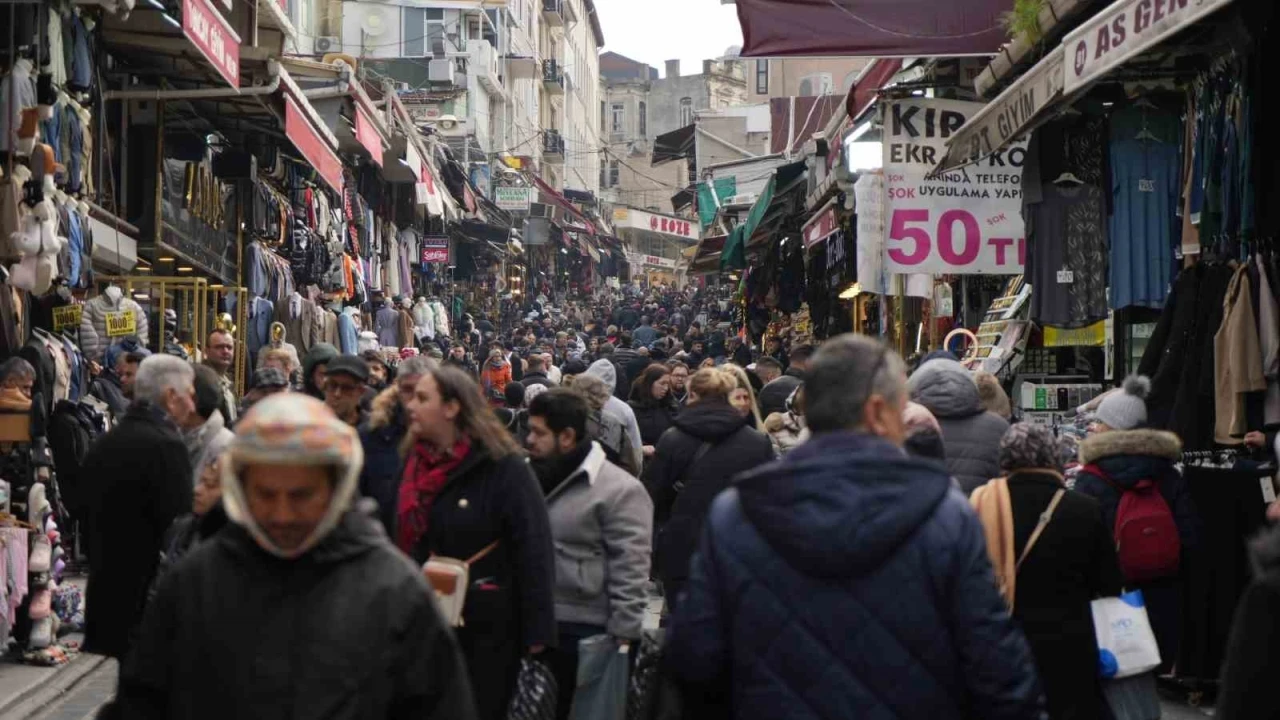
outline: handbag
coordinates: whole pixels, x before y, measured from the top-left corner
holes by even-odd
[[[629,659],[628,646],[620,644],[611,636],[602,634],[586,638],[579,642],[577,681],[569,716],[570,720],[625,720],[627,713],[627,699],[629,675]]]
[[[507,720],[554,720],[556,716],[558,692],[555,676],[545,664],[531,657],[523,657],[521,661],[514,691],[507,711]]]
[[[1150,624],[1141,591],[1133,591],[1117,597],[1094,599],[1091,605],[1099,654],[1100,674],[1105,679],[1119,679],[1146,673],[1158,667],[1161,662],[1159,648]]]
[[[463,625],[462,614],[469,584],[469,567],[486,556],[499,546],[500,540],[495,540],[465,561],[446,557],[431,556],[423,567],[423,574],[432,588],[438,607],[450,626],[459,627]]]

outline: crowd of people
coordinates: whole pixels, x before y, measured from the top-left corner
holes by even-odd
[[[1176,645],[1178,554],[1197,543],[1196,517],[1176,466],[1179,438],[1145,428],[1145,380],[1136,377],[1098,403],[1088,438],[1070,459],[1050,430],[1010,421],[1009,403],[995,378],[974,377],[944,352],[914,367],[874,339],[846,334],[815,346],[797,338],[770,338],[760,350],[734,332],[727,300],[715,293],[667,290],[549,304],[543,297],[501,318],[467,317],[455,335],[407,352],[392,366],[381,353],[346,355],[319,343],[301,361],[268,352],[241,399],[232,393],[233,336],[212,332],[202,365],[136,348],[113,348],[94,384],[116,419],[84,460],[96,475],[82,502],[90,567],[85,648],[122,660],[118,691],[109,712],[116,717],[372,717],[506,718],[525,661],[534,657],[556,678],[558,718],[572,716],[581,642],[604,636],[622,652],[636,652],[655,598],[662,597],[662,676],[679,691],[687,717],[790,718],[1105,718],[1109,713],[1089,601],[1141,588],[1161,647]],[[1169,521],[1148,526],[1170,562],[1116,543],[1132,493],[1149,491],[1161,500]],[[443,559],[465,569],[460,619],[451,627],[433,604],[433,589],[419,567]],[[1245,633],[1233,643],[1242,673],[1273,662]],[[1222,716],[1258,718],[1224,695]]]

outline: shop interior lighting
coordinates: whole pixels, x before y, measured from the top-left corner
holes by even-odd
[[[163,256],[157,258],[157,262],[173,262],[175,258],[171,257]]]
[[[189,266],[180,266],[175,269],[179,272],[192,272],[193,268]]]
[[[222,284],[212,284],[208,286],[208,289],[213,290],[220,290],[226,287]]]
[[[840,293],[838,298],[842,300],[849,300],[854,299],[863,292],[859,282],[855,282]]]
[[[182,29],[181,23],[170,15],[162,12],[161,14],[162,18],[176,28]]]

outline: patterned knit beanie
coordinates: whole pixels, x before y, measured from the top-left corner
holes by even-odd
[[[1030,423],[1019,423],[1010,427],[1000,442],[999,463],[1002,470],[1009,472],[1026,469],[1044,469],[1061,470],[1060,457],[1057,440],[1050,429]]]

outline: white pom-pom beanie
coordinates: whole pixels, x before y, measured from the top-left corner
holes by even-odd
[[[1114,430],[1130,430],[1142,427],[1147,423],[1146,399],[1150,391],[1151,382],[1146,376],[1130,375],[1123,383],[1121,392],[1112,393],[1103,400],[1096,412],[1096,419]]]

